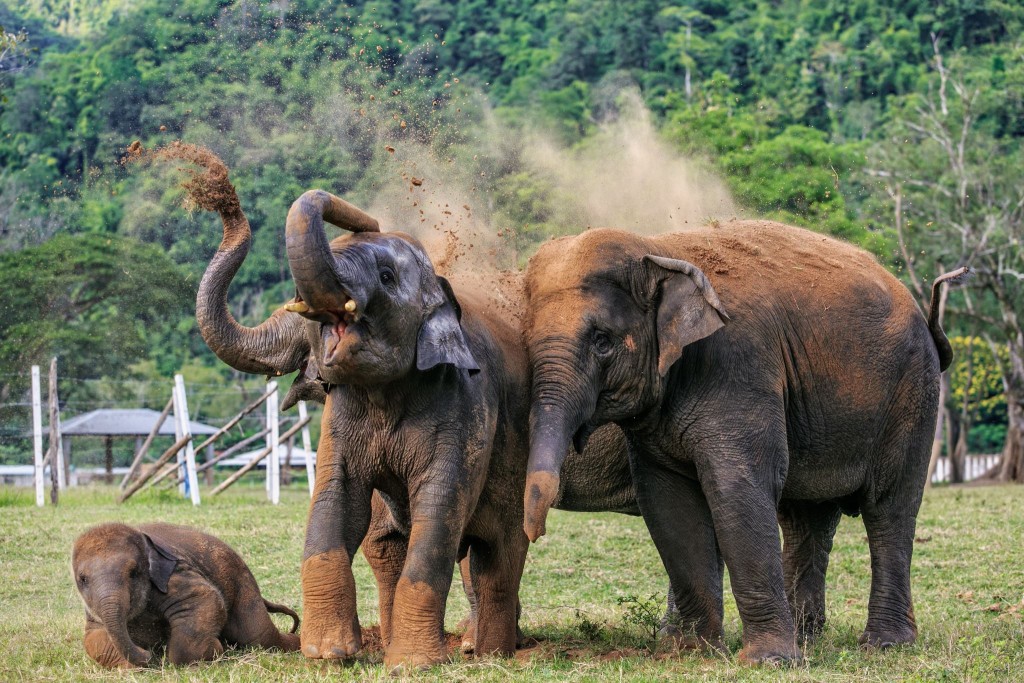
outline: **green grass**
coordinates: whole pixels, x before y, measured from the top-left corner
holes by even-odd
[[[683,678],[701,680],[935,681],[1024,680],[1024,547],[1024,487],[979,487],[928,491],[919,520],[913,579],[920,638],[915,645],[884,652],[861,652],[855,644],[866,617],[870,565],[861,520],[845,518],[839,528],[828,579],[828,624],[823,638],[806,652],[806,664],[792,670],[748,669],[735,663],[741,629],[735,606],[727,592],[726,625],[731,657],[650,653],[642,629],[629,620],[630,598],[664,597],[666,578],[641,520],[613,514],[591,515],[553,512],[547,535],[530,550],[521,593],[524,631],[541,644],[513,659],[461,659],[415,676],[427,680],[663,680]],[[113,519],[130,523],[159,520],[192,525],[214,532],[236,548],[247,560],[267,598],[297,607],[301,605],[298,575],[308,497],[298,485],[283,492],[281,506],[269,505],[258,486],[241,486],[196,508],[170,494],[142,494],[121,506],[114,504],[112,489],[92,488],[69,491],[58,509],[32,507],[31,491],[0,488],[0,680],[53,681],[112,680],[149,681],[297,681],[387,679],[379,652],[364,652],[349,663],[310,662],[297,653],[228,652],[219,662],[190,667],[126,673],[101,670],[87,658],[81,645],[83,612],[69,573],[70,547],[75,536],[92,524]],[[378,622],[374,581],[361,555],[355,566],[363,627]],[[449,601],[447,625],[451,631],[467,610],[456,580]]]

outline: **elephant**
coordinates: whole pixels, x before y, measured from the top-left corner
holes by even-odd
[[[350,562],[360,544],[378,580],[382,637],[388,664],[424,664],[442,660],[441,616],[452,573],[449,561],[473,566],[472,613],[464,645],[478,653],[511,652],[517,638],[518,582],[527,543],[519,525],[508,526],[507,520],[520,518],[527,455],[528,367],[520,333],[475,292],[505,289],[501,281],[488,288],[472,280],[461,293],[434,272],[418,241],[399,233],[380,234],[375,220],[347,202],[323,192],[306,193],[294,206],[287,222],[289,256],[298,289],[296,298],[253,327],[242,326],[229,312],[227,292],[251,245],[250,227],[222,163],[211,154],[180,145],[172,148],[207,168],[205,175],[185,185],[196,204],[221,216],[224,238],[204,273],[197,296],[196,313],[202,337],[223,362],[240,371],[271,376],[300,372],[282,404],[285,409],[301,399],[326,403],[314,496],[309,515],[302,573],[304,602],[303,652],[313,658],[352,656],[362,646]],[[635,498],[622,434],[611,426],[606,439],[597,434],[580,470],[573,469],[570,455],[565,484],[555,504],[565,509],[639,513]],[[353,369],[336,359],[341,341],[356,331],[365,342]],[[393,258],[392,251],[403,260],[373,274],[373,283],[339,285],[377,261]],[[359,232],[328,244],[321,228],[324,219]],[[403,302],[388,301],[395,278],[402,281]],[[496,575],[499,548],[507,550],[505,576]],[[457,507],[440,529],[441,503]],[[442,477],[444,486],[428,486],[430,475]],[[424,508],[426,495],[435,496],[440,505]],[[317,311],[326,297],[330,311]],[[348,334],[332,332],[341,322]]]
[[[154,650],[165,649],[168,661],[178,665],[214,659],[224,651],[225,645],[256,646],[289,651],[299,650],[298,615],[290,609],[263,599],[254,576],[239,555],[223,541],[189,527],[159,523],[145,524],[134,527],[118,523],[107,523],[90,528],[75,540],[72,555],[73,578],[86,610],[84,645],[89,657],[108,669],[141,667],[156,662]],[[285,613],[293,618],[292,633],[280,633],[267,612]]]
[[[794,662],[802,658],[796,636],[813,637],[824,625],[825,574],[836,528],[842,513],[863,515],[870,551],[872,573],[867,625],[859,640],[866,647],[911,643],[917,635],[909,582],[915,523],[924,488],[938,400],[939,374],[951,363],[952,351],[939,323],[935,305],[940,284],[963,277],[966,269],[936,279],[927,320],[905,287],[863,250],[814,232],[767,221],[732,221],[703,228],[648,237],[604,227],[543,244],[527,265],[524,333],[533,372],[529,464],[524,499],[524,529],[532,542],[545,533],[545,517],[559,490],[559,472],[570,444],[581,450],[593,428],[611,422],[624,429],[639,507],[670,577],[681,626],[699,642],[723,648],[722,565],[727,566],[743,627],[742,663]]]
[[[382,636],[387,667],[432,665],[447,658],[441,627],[454,563],[469,551],[480,616],[475,637],[477,653],[511,653],[515,649],[518,588],[528,542],[520,526],[505,523],[520,516],[527,449],[528,371],[519,333],[480,294],[455,291],[447,279],[437,275],[421,243],[399,232],[380,233],[375,220],[347,202],[322,191],[308,191],[293,204],[286,222],[286,245],[297,297],[254,328],[243,327],[227,312],[226,291],[249,246],[250,230],[232,189],[229,201],[210,206],[221,213],[225,238],[204,274],[197,297],[197,317],[203,338],[222,360],[239,370],[277,375],[310,368],[308,358],[316,358],[316,378],[327,394],[315,487],[309,513],[301,572],[304,620],[302,651],[309,658],[347,657],[362,647],[350,561],[369,530],[374,490],[408,514],[409,536],[389,535],[379,540],[378,555],[401,559],[402,568],[393,584],[380,586]],[[324,220],[353,231],[329,244],[325,236]]]

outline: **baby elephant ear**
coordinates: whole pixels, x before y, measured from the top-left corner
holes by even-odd
[[[159,543],[147,534],[143,534],[146,540],[150,580],[160,592],[167,593],[169,580],[177,564],[178,560],[169,548]]]
[[[681,356],[685,346],[708,336],[723,327],[728,317],[711,283],[700,269],[686,261],[649,255],[644,258],[650,263],[657,285],[657,337],[659,349],[659,373],[663,378],[670,368]]]
[[[444,277],[436,276],[444,296],[428,314],[419,331],[417,346],[417,369],[426,370],[440,364],[448,364],[468,370],[471,374],[479,371],[479,367],[471,352],[460,322],[461,310],[450,284]]]

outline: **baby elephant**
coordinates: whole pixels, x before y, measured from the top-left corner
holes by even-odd
[[[153,649],[165,648],[168,660],[177,665],[212,659],[222,653],[225,645],[275,647],[285,651],[299,650],[298,616],[294,611],[263,599],[255,579],[241,557],[222,540],[190,528],[162,523],[144,524],[135,528],[119,523],[107,523],[89,529],[75,541],[72,558],[73,577],[86,608],[85,648],[90,657],[103,666],[128,668],[148,665],[154,658]],[[287,614],[295,620],[291,633],[280,633],[271,620],[268,611]]]

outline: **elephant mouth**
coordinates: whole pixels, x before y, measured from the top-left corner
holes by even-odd
[[[334,310],[325,312],[321,317],[321,333],[324,351],[323,360],[324,366],[331,367],[337,364],[345,354],[346,350],[351,351],[351,346],[357,336],[352,328],[358,322],[359,318],[354,306],[350,307],[354,310]],[[354,303],[353,299],[347,301]]]

